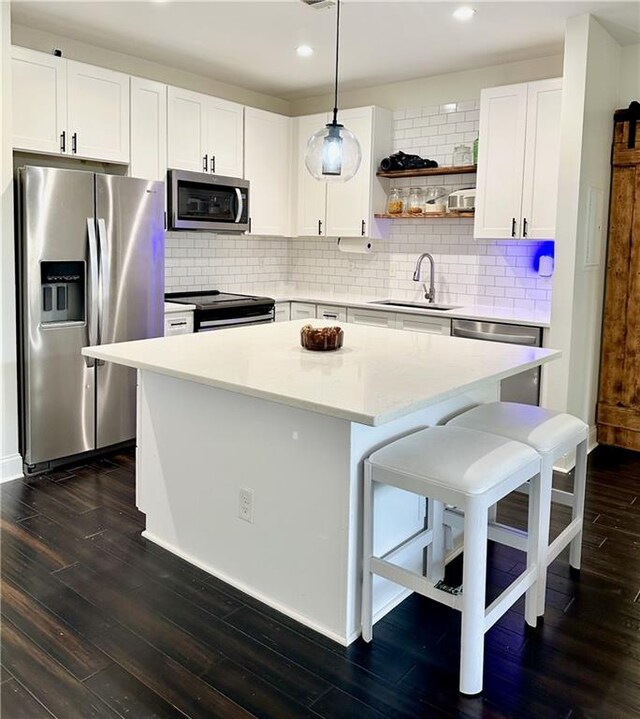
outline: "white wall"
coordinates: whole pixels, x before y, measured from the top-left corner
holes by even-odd
[[[11,30],[12,43],[49,53],[54,48],[61,48],[67,58],[108,68],[129,74],[208,94],[273,112],[289,114],[290,107],[288,101],[236,86],[220,82],[210,77],[202,76],[85,43],[76,40],[20,25],[14,24]]]
[[[571,412],[593,425],[597,399],[604,273],[606,256],[606,240],[613,114],[619,103],[620,47],[593,17],[584,15],[569,19],[566,27],[560,162],[555,270],[552,303],[552,327],[548,335],[547,345],[563,350],[563,358],[547,367],[545,399],[546,406]],[[592,188],[603,193],[602,225],[592,229],[589,221],[588,202]],[[588,239],[593,229],[592,262],[587,262]]]
[[[640,44],[627,46],[622,48],[621,53],[620,75],[619,108],[627,107],[632,100],[640,101]]]
[[[443,104],[455,99],[472,100],[479,98],[482,88],[563,76],[562,56],[558,55],[542,58],[474,69],[350,91],[341,92],[339,98],[339,107],[344,109],[375,104],[390,109],[411,108]],[[327,95],[291,101],[291,115],[300,115],[326,111],[333,106],[333,95]]]
[[[21,460],[18,454],[17,410],[17,378],[16,369],[14,255],[13,224],[13,190],[12,185],[13,173],[11,143],[11,77],[10,54],[10,3],[0,1],[0,76],[1,98],[0,127],[0,224],[1,242],[0,251],[1,299],[2,371],[0,381],[0,482],[21,476]]]

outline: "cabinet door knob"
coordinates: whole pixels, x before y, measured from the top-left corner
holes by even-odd
[[[511,235],[514,239],[516,236],[516,217],[512,218],[512,226]]]
[[[72,136],[72,152],[73,154],[77,154],[77,134],[75,131]]]
[[[203,158],[203,172],[207,172],[208,170],[208,156],[206,153]]]
[[[64,153],[65,151],[66,153],[66,131],[63,130],[60,136],[60,151]]]

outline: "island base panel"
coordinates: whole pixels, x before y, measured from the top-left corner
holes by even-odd
[[[380,426],[371,427],[273,402],[142,370],[138,379],[138,438],[136,488],[139,509],[147,515],[145,537],[235,587],[344,645],[359,636],[360,622],[362,459],[374,449],[408,432],[435,423],[476,403],[497,398],[496,383]],[[425,501],[386,486],[374,497],[379,510],[375,551],[385,551],[422,526]],[[374,613],[380,618],[406,596],[406,591],[382,579],[376,583]],[[239,519],[239,490],[253,491],[253,523]],[[421,567],[422,555],[406,556],[407,568]]]

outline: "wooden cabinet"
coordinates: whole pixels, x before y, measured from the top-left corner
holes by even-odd
[[[291,232],[291,164],[292,118],[252,108],[245,108],[245,144],[244,148],[245,170],[244,177],[250,181],[250,203],[251,233],[259,235],[290,236]]]
[[[175,87],[168,87],[168,164],[170,168],[212,173],[237,177],[243,177],[243,106],[217,98]]]
[[[17,149],[58,154],[75,155],[79,157],[121,163],[129,163],[129,76],[122,73],[53,56],[14,46],[12,59],[13,73],[13,146]]]
[[[479,239],[553,239],[555,234],[556,199],[559,155],[562,79],[554,79],[486,89],[481,92],[478,168],[474,236]]]
[[[131,134],[130,163],[130,176],[151,180],[165,181],[167,166],[167,85],[132,76],[130,90]]]
[[[390,111],[371,106],[339,112],[339,121],[354,133],[360,144],[362,152],[361,166],[355,176],[346,182],[324,182],[314,179],[306,168],[304,160],[308,139],[331,118],[322,114],[296,118],[297,140],[296,164],[297,188],[297,235],[304,236],[361,237],[380,238],[386,233],[386,225],[374,215],[385,211],[388,186],[388,180],[374,173],[381,159],[391,152],[392,117]]]
[[[609,227],[600,370],[600,382],[597,412],[597,442],[640,451],[640,202],[640,126],[636,127],[635,142],[629,143],[629,111],[618,111],[615,115],[615,122]]]
[[[316,317],[316,305],[311,303],[291,302],[290,313],[290,320],[309,319]]]

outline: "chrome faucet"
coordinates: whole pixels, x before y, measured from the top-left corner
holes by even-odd
[[[421,268],[423,260],[427,258],[430,264],[430,274],[429,289],[427,289],[426,283],[423,283],[424,295],[426,300],[430,303],[435,303],[435,269],[434,260],[431,254],[425,252],[420,255],[417,261],[412,280],[417,282],[421,281]]]

